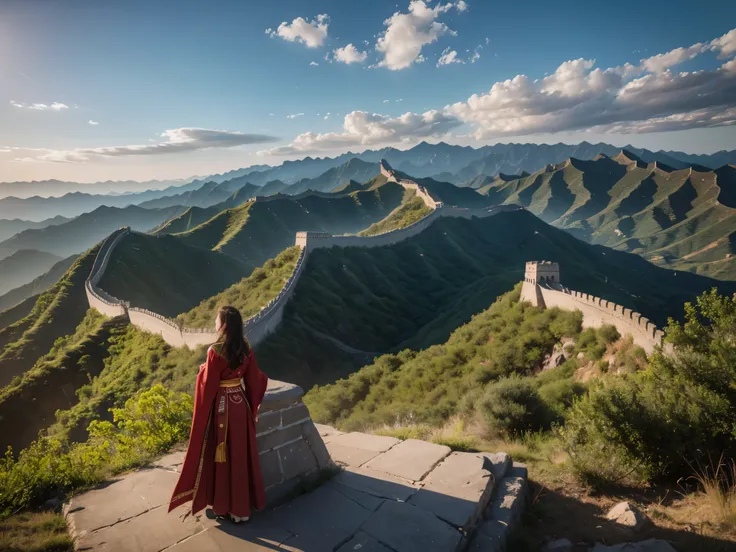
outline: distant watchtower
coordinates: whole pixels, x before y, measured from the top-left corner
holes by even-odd
[[[526,263],[525,272],[525,281],[533,285],[549,283],[558,284],[560,283],[560,272],[558,263],[549,261],[531,261]]]

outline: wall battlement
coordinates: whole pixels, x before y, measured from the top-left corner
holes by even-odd
[[[631,335],[635,343],[640,346],[649,354],[658,346],[661,346],[664,335],[651,321],[639,313],[610,301],[584,293],[568,289],[560,284],[558,264],[545,261],[528,262],[522,287],[521,300],[529,302],[536,306],[547,308],[557,307],[568,310],[580,310],[583,315],[583,327],[599,327],[605,324],[614,325],[621,335]],[[556,280],[550,277],[556,275]]]

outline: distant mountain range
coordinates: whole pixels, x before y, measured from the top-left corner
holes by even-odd
[[[736,279],[736,167],[726,165],[713,170],[705,167],[676,169],[661,162],[647,162],[632,152],[623,150],[613,157],[601,154],[588,161],[571,158],[562,163],[548,165],[525,177],[499,176],[479,182],[478,192],[488,196],[493,203],[512,203],[522,205],[545,221],[568,230],[586,241],[640,254],[652,262],[673,268],[691,270],[722,279]]]
[[[70,193],[81,192],[89,195],[112,194],[131,194],[146,191],[160,191],[170,187],[177,188],[193,184],[193,190],[206,182],[221,183],[246,176],[251,184],[262,186],[277,179],[289,185],[304,179],[312,179],[355,158],[370,163],[377,163],[384,158],[395,168],[417,177],[433,177],[458,184],[478,175],[495,176],[502,172],[513,174],[525,170],[532,173],[547,164],[561,162],[570,157],[584,160],[591,159],[601,152],[611,157],[622,149],[629,150],[646,162],[659,161],[675,168],[682,168],[693,164],[713,168],[736,163],[736,150],[730,151],[723,150],[712,154],[692,154],[675,151],[653,151],[627,146],[621,147],[603,143],[593,144],[586,142],[578,144],[498,144],[476,148],[439,143],[433,144],[423,142],[407,150],[401,150],[391,147],[359,153],[348,152],[334,157],[315,158],[308,156],[301,160],[287,161],[277,166],[256,165],[206,177],[196,177],[180,180],[156,180],[144,182],[124,181],[110,181],[87,184],[54,180],[26,182],[0,183],[0,198],[11,196],[26,198],[34,196],[62,196]],[[6,218],[0,210],[0,218]]]
[[[61,216],[55,216],[55,217],[39,221],[32,221],[17,219],[4,220],[0,219],[0,241],[7,239],[18,233],[28,229],[39,229],[49,226],[61,224],[69,221],[69,218]]]
[[[102,206],[89,213],[84,214],[66,223],[41,229],[26,230],[0,243],[0,260],[22,249],[30,249],[52,253],[64,257],[82,252],[91,247],[113,231],[123,226],[127,226],[140,231],[146,231],[156,227],[165,221],[182,213],[187,208],[178,206],[161,209],[146,209],[133,205],[122,208]]]
[[[48,271],[53,265],[62,260],[61,258],[51,253],[41,251],[25,249],[16,251],[11,255],[0,260],[0,295],[4,294],[12,289],[25,284]]]
[[[87,184],[76,182],[54,180],[34,181],[0,182],[0,198],[11,196],[22,198],[35,196],[58,197],[71,193],[78,192],[89,194],[116,194],[140,192],[150,190],[158,190],[173,186],[182,186],[196,179],[194,178],[187,179],[155,180],[141,182],[133,181],[110,181],[91,183]]]

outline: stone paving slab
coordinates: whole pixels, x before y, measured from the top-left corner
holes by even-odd
[[[337,444],[334,440],[326,444],[327,449],[333,461],[346,466],[355,467],[359,467],[381,454],[380,452],[351,447],[342,446]]]
[[[393,437],[373,435],[353,432],[340,435],[331,441],[331,444],[345,447],[356,448],[369,451],[379,452],[379,453],[388,451],[393,446],[398,445],[401,441]]]
[[[409,439],[398,444],[367,463],[365,467],[380,471],[406,479],[414,481],[420,481],[443,459],[450,454],[451,450],[449,447],[412,439]]]
[[[370,511],[376,511],[381,505],[385,499],[377,497],[344,485],[329,480],[326,485],[349,498]]]
[[[266,514],[265,520],[298,536],[284,543],[290,546],[307,546],[320,544],[323,550],[332,550],[355,534],[361,525],[371,516],[372,512],[344,495],[327,486],[323,486],[308,494],[297,498],[291,502]]]
[[[166,469],[180,473],[184,460],[186,454],[186,450],[179,450],[154,461],[150,464],[152,467],[156,467]]]
[[[141,514],[149,510],[168,503],[178,478],[178,474],[164,469],[153,468],[140,470],[121,477],[106,485],[73,498],[67,507],[67,514],[72,526],[89,532]]]
[[[76,544],[78,550],[109,550],[115,552],[158,552],[178,542],[203,531],[215,522],[202,515],[182,517],[188,510],[185,505],[167,514],[167,505],[163,505],[143,514],[90,533],[80,534]]]
[[[314,425],[318,431],[319,434],[322,438],[325,445],[337,437],[344,434],[344,433],[330,426],[315,423]]]
[[[378,471],[366,468],[346,468],[335,476],[331,481],[377,497],[395,501],[405,502],[418,490],[419,486],[409,481]]]
[[[386,501],[382,506],[363,526],[362,530],[397,552],[443,552],[454,551],[460,543],[461,533],[432,514],[410,504]]]
[[[508,454],[503,452],[495,453],[481,452],[480,454],[489,460],[491,464],[491,471],[496,482],[500,481],[501,479],[505,477],[512,464],[512,459]]]
[[[428,511],[457,527],[467,529],[474,526],[488,503],[493,489],[493,477],[490,469],[490,462],[480,454],[455,452],[446,458],[425,478],[423,486],[409,499],[409,503]]]
[[[359,531],[353,538],[338,549],[337,552],[392,552],[391,550],[369,535],[361,531]]]
[[[168,552],[262,552],[275,550],[293,535],[284,529],[264,523],[261,519],[255,518],[247,523],[237,525],[227,522],[210,528],[170,548]]]

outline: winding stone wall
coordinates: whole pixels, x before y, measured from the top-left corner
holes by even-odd
[[[599,327],[605,324],[609,324],[615,326],[621,335],[631,335],[635,344],[639,345],[649,354],[654,351],[655,347],[662,345],[664,334],[657,326],[640,314],[622,306],[598,297],[568,289],[562,286],[555,286],[543,284],[535,284],[524,280],[522,287],[521,299],[530,302],[534,305],[546,308],[557,307],[567,310],[580,310],[583,315],[583,327]]]
[[[519,206],[509,205],[472,209],[447,206],[433,198],[425,187],[411,180],[398,177],[396,172],[386,162],[381,161],[381,171],[387,179],[415,192],[433,212],[407,227],[372,236],[361,237],[352,235],[335,236],[327,233],[313,232],[297,232],[295,243],[302,248],[292,275],[277,296],[272,300],[257,314],[244,322],[244,331],[251,344],[257,345],[281,323],[285,306],[292,295],[304,268],[309,252],[314,249],[330,247],[375,247],[392,245],[421,233],[439,217],[459,217],[469,219],[473,217],[488,217],[502,211],[517,210]],[[171,346],[192,348],[213,343],[217,337],[213,329],[198,329],[182,327],[179,322],[143,308],[131,307],[125,302],[109,295],[96,286],[109,262],[112,251],[122,238],[131,232],[129,228],[123,228],[110,235],[103,243],[88,280],[87,293],[90,306],[109,316],[127,316],[132,324],[142,329],[161,336]],[[257,197],[254,201],[268,201],[271,199]]]
[[[112,252],[121,239],[130,232],[130,228],[124,227],[110,234],[104,241],[99,250],[94,262],[89,276],[85,282],[85,290],[90,308],[94,308],[104,315],[111,317],[122,316],[126,316],[126,307],[124,303],[108,294],[99,288],[97,286],[109,262]]]

